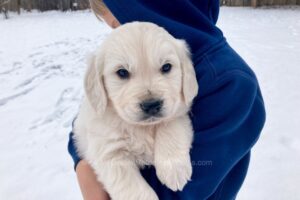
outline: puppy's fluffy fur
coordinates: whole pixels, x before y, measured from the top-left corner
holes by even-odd
[[[103,43],[98,51],[91,57],[86,75],[84,84],[86,95],[81,106],[79,114],[75,122],[74,132],[79,154],[91,164],[99,180],[103,185],[113,200],[158,200],[157,195],[141,176],[139,169],[146,165],[154,165],[160,181],[174,191],[181,190],[191,177],[192,170],[189,152],[192,141],[192,127],[187,114],[193,99],[197,95],[198,87],[194,70],[186,43],[173,37],[163,29],[151,23],[139,22],[125,24],[113,31]],[[159,99],[161,105],[158,112],[147,114],[141,107],[141,103],[151,99]],[[129,72],[125,78],[116,73],[121,69]],[[163,72],[162,67],[167,63],[171,64],[171,70]]]

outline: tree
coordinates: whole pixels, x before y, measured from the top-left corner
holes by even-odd
[[[9,0],[0,0],[0,12],[3,12],[5,20],[6,19],[8,19],[9,18],[8,13],[8,3],[11,1]]]
[[[17,0],[17,11],[20,16],[21,10],[21,0]]]
[[[258,5],[258,4],[257,0],[251,0],[251,6],[253,7],[257,7]]]

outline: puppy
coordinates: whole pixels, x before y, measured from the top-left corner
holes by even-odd
[[[140,22],[132,22],[124,25],[114,30],[103,43],[101,47],[91,58],[85,77],[84,85],[86,96],[82,104],[74,126],[74,135],[79,155],[90,163],[97,175],[99,181],[104,185],[105,189],[113,200],[157,200],[158,198],[156,194],[143,178],[140,173],[139,169],[146,165],[152,165],[156,168],[157,176],[161,182],[173,191],[182,190],[185,185],[191,178],[192,170],[189,152],[191,147],[193,132],[190,120],[187,114],[192,102],[198,91],[198,87],[193,66],[189,56],[189,52],[185,42],[174,38],[165,30],[152,23]]]

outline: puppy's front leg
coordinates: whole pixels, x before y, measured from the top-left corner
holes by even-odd
[[[97,175],[98,179],[104,186],[106,190],[109,194],[112,200],[145,200],[143,199],[152,200],[159,200],[156,194],[153,190],[142,177],[138,168],[134,160],[129,158],[125,155],[120,155],[120,152],[116,152],[113,159],[103,159],[93,162],[92,165]]]
[[[183,116],[160,127],[157,131],[155,141],[155,152],[154,156],[157,175],[161,182],[174,191],[182,190],[186,183],[190,180],[192,172],[192,168],[191,164],[189,151],[190,151],[193,135],[191,123],[188,116]]]

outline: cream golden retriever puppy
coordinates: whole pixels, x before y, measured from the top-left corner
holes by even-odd
[[[139,168],[148,165],[152,165],[156,168],[157,176],[161,182],[174,191],[181,190],[191,178],[192,170],[189,152],[191,147],[193,132],[190,120],[187,114],[192,102],[198,91],[198,87],[193,66],[189,56],[189,52],[185,42],[174,38],[162,28],[151,23],[141,22],[127,23],[113,31],[103,43],[100,48],[92,57],[86,73],[84,85],[86,96],[82,104],[75,124],[74,133],[79,155],[90,163],[98,177],[113,200],[157,200],[158,198],[156,194],[143,178],[140,173]]]

